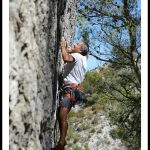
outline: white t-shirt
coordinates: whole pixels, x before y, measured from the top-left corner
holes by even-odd
[[[73,53],[71,54],[75,59],[76,60],[72,63],[67,63],[65,64],[64,73],[64,84],[79,84],[83,81],[85,72],[87,67],[87,57],[82,55],[78,53]]]

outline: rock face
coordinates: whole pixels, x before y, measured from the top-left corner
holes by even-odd
[[[76,0],[29,0],[31,1],[23,0],[11,0],[9,4],[9,10],[10,16],[9,21],[9,29],[10,33],[9,38],[9,72],[10,70],[9,79],[9,140],[10,150],[48,150],[53,146],[57,139],[56,124],[56,110],[58,105],[59,89],[61,85],[61,77],[63,70],[63,62],[59,48],[60,39],[62,35],[67,38],[67,41],[71,47],[72,45],[75,28],[76,16]]]

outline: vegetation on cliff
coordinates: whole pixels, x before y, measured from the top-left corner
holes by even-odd
[[[110,124],[118,126],[109,132],[109,133],[113,139],[121,139],[126,146],[128,150],[139,150],[141,146],[141,64],[141,23],[140,4],[139,0],[100,0],[102,1],[94,0],[80,0],[78,8],[78,34],[77,38],[81,38],[85,39],[89,41],[90,49],[90,55],[94,56],[98,60],[104,63],[101,67],[91,71],[87,72],[84,82],[82,84],[83,89],[87,95],[85,102],[86,105],[84,109],[78,113],[73,115],[70,119],[74,119],[75,128],[79,127],[76,122],[78,122],[81,116],[82,126],[78,129],[83,130],[88,130],[88,136],[93,132],[98,133],[98,131],[94,124],[101,124],[99,121],[101,117],[95,118],[102,111],[106,118],[111,120]],[[101,126],[99,129],[99,134],[103,134]],[[109,146],[111,142],[109,140],[108,144]],[[85,116],[89,117],[88,120]],[[90,113],[92,110],[92,116]]]

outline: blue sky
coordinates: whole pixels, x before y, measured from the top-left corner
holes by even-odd
[[[97,45],[98,47],[99,43],[101,48],[100,50],[103,54],[103,52],[106,53],[108,49],[107,48],[105,44],[105,46],[101,43],[100,43],[97,38],[96,40],[95,38],[97,34],[98,39],[99,38],[99,34],[100,26],[99,25],[95,25],[95,26],[89,24],[89,23],[86,19],[80,18],[79,22],[81,22],[82,26],[83,29],[86,29],[87,27],[87,30],[91,28],[93,29],[92,31],[94,32],[91,34],[89,34],[89,39],[92,41],[89,43],[90,47],[91,48],[92,48],[90,51],[91,51],[95,52],[92,50],[93,49],[96,51],[95,46]],[[102,65],[104,62],[98,60],[92,56],[89,56],[88,61],[87,67],[87,71],[91,70],[97,67]],[[81,32],[80,30],[77,26],[75,33],[74,43],[75,42],[82,40],[81,35],[80,36]],[[141,8],[141,0],[137,0],[139,11]],[[124,39],[126,34],[127,33],[124,33]],[[118,3],[121,0],[117,0]],[[111,50],[111,47],[109,47],[109,50]],[[82,23],[83,21],[84,23],[83,25]],[[91,46],[90,43],[91,43],[92,43]],[[92,45],[93,43],[95,45]],[[94,33],[94,38],[93,36]]]
[[[89,56],[87,64],[87,71],[89,71],[101,65],[101,61],[97,60],[97,59],[90,55]]]

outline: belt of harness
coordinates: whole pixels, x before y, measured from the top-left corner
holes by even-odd
[[[79,101],[83,100],[84,99],[84,95],[81,91],[79,86],[78,85],[70,84],[66,84],[68,85],[64,85],[64,96],[68,97],[68,98],[72,103],[74,105]]]

